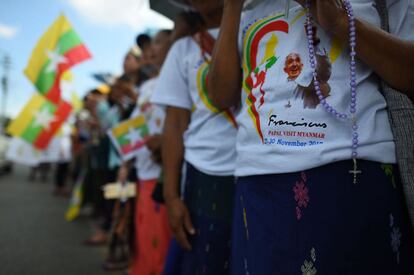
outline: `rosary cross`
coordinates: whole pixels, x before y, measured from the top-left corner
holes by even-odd
[[[354,157],[353,162],[353,170],[350,170],[349,173],[352,174],[353,174],[353,183],[356,184],[357,182],[357,176],[358,174],[362,174],[362,172],[360,169],[359,171],[357,165],[357,161]]]

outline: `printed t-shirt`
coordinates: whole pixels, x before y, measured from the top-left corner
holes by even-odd
[[[305,23],[306,15],[304,9],[296,3],[291,9],[288,17],[283,16],[285,6],[277,1],[267,0],[252,10],[245,13],[240,29],[243,75],[242,107],[237,120],[238,124],[236,176],[295,172],[320,166],[342,160],[351,159],[352,133],[350,120],[338,120],[326,111],[321,104],[314,89],[309,87],[312,82],[312,73],[309,60],[307,36],[305,32]],[[358,158],[385,163],[396,163],[395,147],[386,109],[386,103],[379,90],[379,82],[371,69],[358,60],[357,65],[357,119],[359,139]],[[341,44],[338,39],[329,35],[320,27],[315,24],[314,31],[318,64],[323,64],[318,72],[324,97],[328,103],[340,112],[349,114],[349,106],[351,97],[349,68],[350,64],[349,49]],[[403,39],[414,40],[414,5],[412,1],[388,1],[390,13],[390,25],[392,33]],[[356,17],[380,27],[380,18],[371,0],[354,0],[351,1]]]
[[[184,140],[185,152],[184,157],[186,161],[202,172],[210,175],[221,176],[228,176],[234,174],[235,162],[236,158],[235,151],[236,124],[233,110],[228,110],[221,112],[215,107],[207,93],[207,77],[209,65],[199,46],[192,37],[187,37],[179,40],[173,45],[168,55],[160,74],[159,79],[152,101],[158,104],[186,109],[191,111],[191,121],[184,135]],[[208,31],[215,39],[218,33],[218,29]]]
[[[154,89],[158,78],[153,78],[143,83],[140,89],[140,93],[136,107],[131,116],[131,118],[141,115],[143,115],[146,119],[150,135],[161,134],[163,128],[165,116],[165,111],[163,107],[151,103],[150,99],[154,91]],[[138,180],[150,180],[159,178],[161,173],[161,166],[157,163],[153,161],[151,151],[145,146],[136,151],[135,166],[137,173]]]

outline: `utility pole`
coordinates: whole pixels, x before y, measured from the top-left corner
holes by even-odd
[[[1,79],[2,92],[2,96],[0,114],[1,122],[0,129],[1,133],[4,133],[4,129],[6,121],[6,115],[7,101],[9,82],[9,72],[11,63],[11,59],[9,55],[5,54],[2,59],[1,63],[3,70],[3,75]]]

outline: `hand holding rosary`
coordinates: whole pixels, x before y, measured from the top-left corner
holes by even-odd
[[[313,71],[313,80],[316,93],[324,109],[336,118],[345,122],[350,122],[352,133],[351,157],[353,161],[353,170],[348,171],[353,175],[353,183],[357,184],[357,175],[363,173],[358,169],[357,162],[359,141],[358,138],[358,128],[356,114],[357,100],[357,96],[356,92],[357,88],[356,75],[356,53],[355,49],[356,45],[356,36],[355,19],[352,7],[349,0],[342,0],[341,5],[346,12],[348,20],[349,31],[350,63],[350,82],[349,84],[351,95],[349,107],[349,112],[341,112],[337,110],[326,101],[321,91],[316,69],[317,67],[317,61],[315,55],[316,50],[313,41],[313,21],[312,14],[317,14],[319,20],[318,23],[321,24],[322,13],[321,9],[326,8],[326,3],[331,2],[331,9],[339,8],[339,4],[337,0],[328,1],[316,0],[318,1],[306,0],[305,7],[307,12],[306,25],[306,31],[308,42],[308,47],[310,64]],[[310,2],[317,2],[318,8]]]

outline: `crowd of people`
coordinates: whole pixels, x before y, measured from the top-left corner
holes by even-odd
[[[83,206],[91,205],[97,228],[86,245],[107,245],[108,253],[103,266],[108,270],[123,270],[133,275],[173,274],[182,275],[211,274],[255,275],[284,274],[412,274],[411,260],[414,255],[413,227],[410,220],[400,176],[394,135],[387,110],[387,103],[380,91],[379,77],[405,93],[411,101],[414,97],[412,80],[414,56],[414,3],[408,0],[387,1],[390,33],[380,30],[380,15],[373,1],[342,1],[328,0],[288,2],[276,0],[254,1],[244,9],[242,0],[174,0],[184,10],[176,17],[174,29],[159,31],[155,36],[139,35],[135,46],[125,56],[122,75],[107,87],[100,87],[89,92],[84,99],[84,109],[78,114],[72,139],[72,172],[84,182]],[[134,160],[123,161],[106,132],[121,122],[141,115],[145,117],[150,133],[144,147],[136,151]],[[105,200],[102,189],[107,182],[136,182],[136,198],[127,200]],[[58,176],[69,168],[66,161],[59,164]],[[56,177],[58,194],[62,192],[61,177]]]

